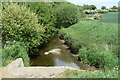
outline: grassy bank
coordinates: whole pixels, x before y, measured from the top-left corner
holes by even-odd
[[[78,58],[84,62],[88,64],[93,65],[99,68],[109,68],[107,67],[111,68],[111,67],[110,65],[117,64],[118,59],[117,56],[117,52],[118,54],[117,49],[118,45],[117,44],[117,37],[118,33],[117,31],[118,29],[117,24],[113,24],[103,23],[96,21],[80,21],[80,22],[68,28],[62,28],[60,32],[62,37],[66,42],[66,43],[70,48],[73,53],[77,53],[78,54]],[[113,66],[112,66],[113,67],[117,66],[115,65]],[[106,57],[109,56],[108,58]]]
[[[118,76],[118,69],[114,69],[117,68],[118,68],[118,51],[117,53],[118,43],[117,45],[118,39],[117,40],[118,34],[118,29],[117,24],[107,23],[102,23],[98,21],[92,21],[88,20],[90,21],[81,21],[78,23],[68,28],[63,28],[60,30],[61,38],[65,40],[66,41],[65,44],[67,44],[70,48],[70,49],[73,53],[77,54],[79,60],[87,64],[92,65],[100,69],[101,67],[102,71],[97,71],[95,72],[91,71],[87,71],[83,72],[79,71],[68,70],[64,73],[64,77],[71,78],[117,78]]]

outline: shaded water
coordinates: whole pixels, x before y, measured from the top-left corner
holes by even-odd
[[[59,35],[54,35],[53,38],[52,36],[49,42],[50,43],[47,43],[44,47],[40,49],[38,54],[39,54],[38,56],[30,60],[31,66],[67,66],[72,67],[78,69],[84,69],[91,70],[94,68],[90,66],[89,66],[85,64],[84,64],[76,59],[74,55],[73,57],[73,55],[69,50],[65,48],[65,45],[64,47],[59,37],[57,36]],[[57,48],[61,49],[61,53],[59,54],[55,54],[51,53],[47,55],[43,54],[46,52],[50,51],[52,49],[57,49],[55,48],[59,49]]]

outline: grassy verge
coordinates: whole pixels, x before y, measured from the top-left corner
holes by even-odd
[[[118,71],[115,69],[108,71],[83,71],[69,70],[65,71],[63,75],[62,76],[62,77],[67,78],[118,78]]]

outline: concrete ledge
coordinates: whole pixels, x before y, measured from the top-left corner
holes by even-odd
[[[77,70],[79,69],[75,69],[70,67],[65,66],[53,67],[39,67],[41,66],[37,67],[24,67],[22,58],[19,58],[9,64],[4,68],[4,73],[2,73],[10,76],[3,76],[3,78],[9,78],[11,75],[11,79],[12,77],[19,78],[54,78],[62,74],[65,70],[69,69],[73,70]]]

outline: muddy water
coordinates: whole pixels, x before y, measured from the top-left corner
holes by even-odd
[[[73,57],[73,55],[69,50],[65,48],[65,45],[64,47],[59,37],[57,36],[59,35],[53,35],[55,36],[51,37],[49,43],[45,45],[44,46],[43,48],[39,49],[39,53],[37,54],[40,54],[36,57],[30,60],[31,66],[67,66],[72,67],[78,69],[90,70],[94,70],[94,67],[92,67],[82,63],[83,62],[78,61],[74,55]],[[59,54],[51,53],[47,55],[44,54],[44,53],[49,51],[53,49],[61,49],[61,53]]]

